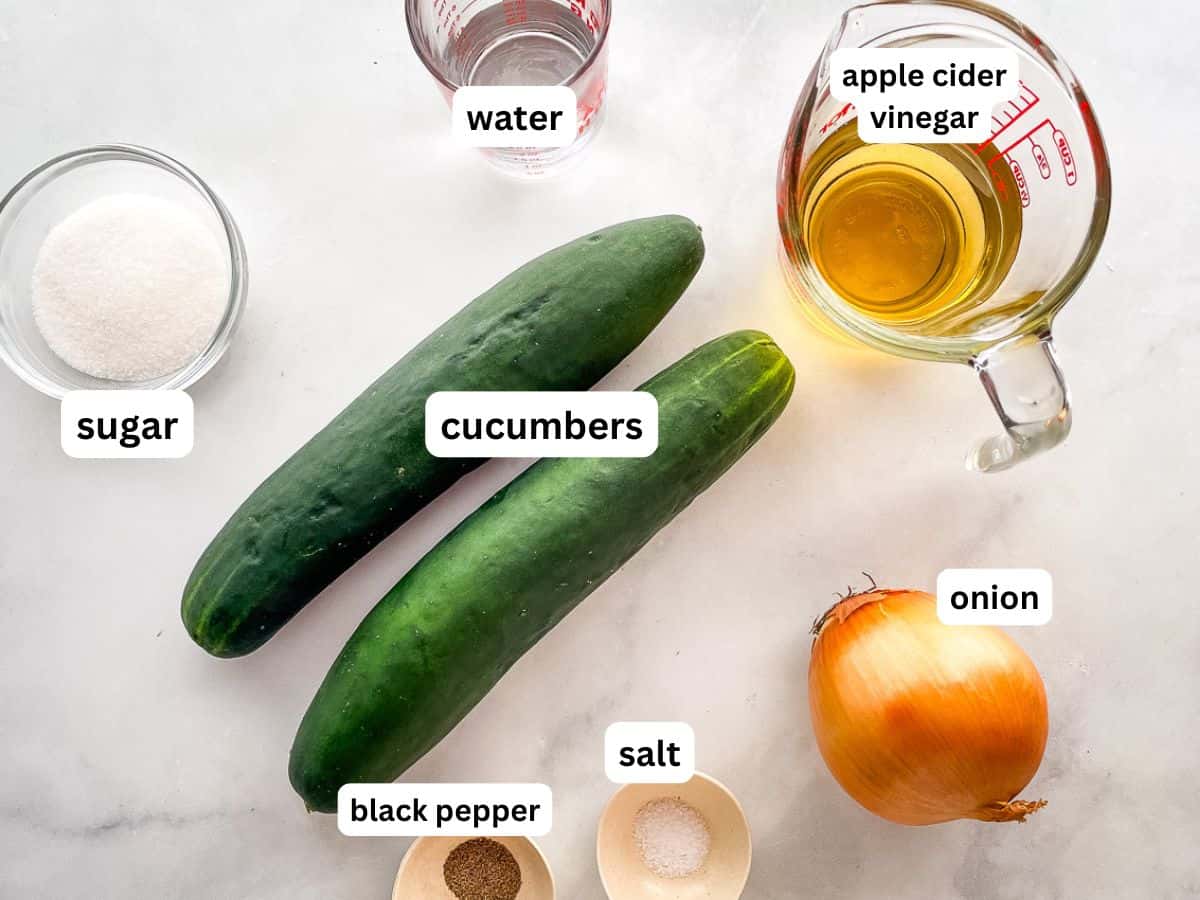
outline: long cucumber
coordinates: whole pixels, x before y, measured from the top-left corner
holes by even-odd
[[[334,812],[339,787],[345,783],[392,781],[441,740],[475,706],[520,657],[749,449],[782,412],[793,390],[794,370],[783,352],[763,333],[743,331],[712,340],[643,385],[659,402],[659,446],[650,458],[541,460],[501,490],[422,558],[364,619],[330,669],[302,721],[290,757],[290,781],[311,810]]]
[[[481,461],[435,458],[425,450],[424,403],[436,391],[582,390],[592,386],[631,352],[663,318],[690,283],[704,256],[700,229],[686,217],[666,216],[623,223],[591,234],[541,256],[513,273],[460,311],[390,369],[254,491],[212,541],[195,566],[184,591],[181,615],[190,635],[204,649],[220,658],[248,654],[266,642],[311,600],[376,545]]]

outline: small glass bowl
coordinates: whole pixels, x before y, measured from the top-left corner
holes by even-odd
[[[247,293],[247,262],[242,238],[228,210],[207,184],[181,163],[152,149],[115,143],[84,148],[51,159],[22,178],[0,202],[0,357],[24,382],[52,397],[60,398],[71,390],[134,389],[180,389],[191,385],[213,367],[227,349],[241,317]],[[190,362],[175,372],[145,381],[116,381],[93,377],[68,365],[51,350],[35,324],[32,306],[32,276],[37,255],[49,231],[75,211],[99,198],[116,193],[147,194],[191,209],[227,250],[228,295],[224,314],[209,344]]]

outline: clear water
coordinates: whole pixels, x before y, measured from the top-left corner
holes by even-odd
[[[503,4],[496,4],[471,17],[450,49],[450,73],[457,83],[467,85],[554,85],[568,80],[576,74],[595,45],[596,38],[567,5],[549,0],[528,0],[523,5],[523,21],[511,22]]]

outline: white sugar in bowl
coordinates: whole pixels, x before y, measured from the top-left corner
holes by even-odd
[[[185,388],[211,369],[228,348],[244,309],[247,290],[247,260],[241,236],[226,207],[207,184],[186,166],[157,151],[131,145],[102,145],[57,156],[27,174],[0,202],[0,358],[25,382],[56,399],[73,390]],[[179,304],[150,306],[161,295]],[[188,256],[188,249],[203,250],[200,260]],[[203,280],[203,297],[195,284]]]

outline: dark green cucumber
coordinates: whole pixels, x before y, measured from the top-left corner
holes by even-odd
[[[598,231],[549,252],[514,272],[459,312],[391,368],[252,493],[206,549],[191,574],[183,596],[181,617],[195,642],[221,658],[245,655],[263,645],[313,598],[376,545],[482,460],[434,458],[425,450],[424,404],[434,391],[582,390],[591,387],[638,346],[681,296],[700,266],[705,251],[699,228],[685,217],[666,216],[628,222]]]
[[[642,386],[659,400],[658,451],[644,459],[555,459],[538,462],[484,504],[419,561],[364,619],[332,666],[303,719],[291,751],[289,778],[310,809],[333,813],[339,787],[348,782],[391,782],[441,740],[492,688],[514,662],[744,454],[780,415],[792,392],[795,372],[787,358],[768,336],[757,332],[737,332],[707,343]]]

